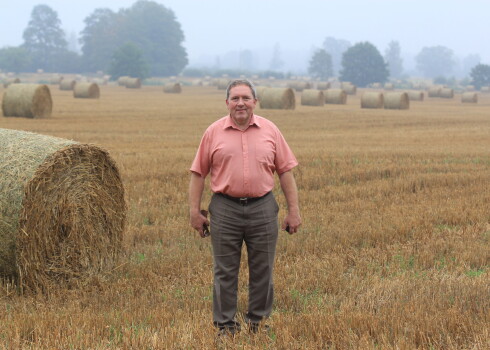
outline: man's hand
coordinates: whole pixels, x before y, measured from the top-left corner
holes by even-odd
[[[191,212],[190,217],[190,223],[193,228],[198,231],[201,237],[205,239],[206,236],[204,232],[204,225],[208,225],[208,227],[210,223],[208,219],[199,211],[195,212]]]
[[[287,230],[289,234],[293,234],[297,232],[301,224],[301,218],[299,214],[300,213],[292,213],[290,212],[285,218],[282,224],[282,230]]]

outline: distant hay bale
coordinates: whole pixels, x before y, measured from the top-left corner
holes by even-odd
[[[376,109],[383,108],[384,100],[383,93],[379,92],[371,92],[367,91],[362,94],[361,99],[361,108],[367,108]]]
[[[442,88],[438,86],[431,86],[433,87],[429,87],[428,93],[428,97],[440,97],[440,95]]]
[[[295,95],[294,91],[290,88],[267,88],[262,91],[259,101],[260,108],[267,109],[295,109]]]
[[[345,91],[341,89],[329,89],[325,91],[324,90],[325,103],[328,104],[346,104],[347,100],[347,95]]]
[[[349,82],[342,82],[341,85],[341,89],[345,91],[348,95],[355,95],[357,91],[357,87],[351,83]]]
[[[312,106],[323,106],[325,102],[325,99],[323,91],[319,90],[311,89],[304,89],[301,95],[301,105]]]
[[[81,277],[113,266],[115,255],[120,252],[126,214],[123,185],[116,164],[106,151],[92,145],[80,144],[73,141],[16,130],[0,129],[0,204],[0,276],[12,277],[29,290],[43,291],[51,287],[56,288],[63,284],[74,285]]]
[[[300,92],[306,89],[311,89],[311,87],[312,87],[310,83],[305,81],[293,81],[288,84],[289,89],[290,88],[293,89],[298,92]]]
[[[423,101],[424,99],[424,92],[420,91],[412,91],[412,90],[407,92],[409,100],[412,101]]]
[[[384,108],[387,109],[409,109],[409,104],[410,106],[408,94],[405,92],[387,92],[384,96]]]
[[[139,78],[127,78],[125,81],[125,87],[128,88],[133,89],[137,89],[141,88],[141,79]]]
[[[118,78],[117,82],[119,86],[125,86],[126,84],[126,80],[130,78],[129,76],[122,76]]]
[[[384,86],[384,90],[394,90],[394,84],[392,83],[385,83]]]
[[[382,84],[380,83],[372,83],[370,86],[371,88],[378,89],[382,88]]]
[[[318,82],[317,85],[317,89],[320,90],[327,90],[331,88],[331,86],[330,82]]]
[[[263,86],[257,86],[255,87],[256,93],[256,97],[259,101],[265,89],[269,87]]]
[[[478,97],[477,93],[473,92],[465,92],[464,94],[463,92],[461,99],[462,103],[477,103],[478,101]]]
[[[21,83],[21,80],[18,78],[10,78],[6,80],[3,85],[4,85],[4,88],[6,88],[10,86],[12,84],[17,84]]]
[[[52,110],[52,100],[50,91],[48,85],[28,84],[11,84],[4,93],[2,103],[2,109],[4,117],[25,117],[29,118],[46,117],[50,117]]]
[[[76,83],[76,81],[74,80],[63,79],[60,83],[59,88],[60,90],[67,91],[71,91],[73,90]]]
[[[55,85],[59,85],[63,78],[61,75],[55,75],[50,78],[50,84]]]
[[[488,86],[482,86],[480,89],[481,92],[485,93],[489,93],[490,91],[490,87]]]
[[[166,93],[181,93],[182,91],[182,87],[180,83],[169,83],[164,86],[163,91]]]
[[[216,83],[218,91],[219,90],[226,90],[230,82],[230,80],[228,79],[218,79]]]
[[[439,97],[443,98],[452,99],[454,96],[454,90],[450,88],[442,88],[440,91]]]
[[[74,87],[73,92],[75,98],[83,98],[98,99],[100,96],[100,90],[98,85],[94,83],[86,83],[78,82]]]
[[[467,85],[465,90],[469,92],[471,91],[475,91],[475,86],[471,85]]]

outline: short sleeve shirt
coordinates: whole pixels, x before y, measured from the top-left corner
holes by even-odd
[[[205,132],[190,170],[204,177],[211,173],[211,190],[216,193],[222,193],[236,197],[259,197],[274,189],[274,172],[281,174],[290,170],[299,164],[277,126],[270,121],[257,115],[253,115],[250,120],[249,127],[243,131],[237,128],[229,115],[211,124]]]

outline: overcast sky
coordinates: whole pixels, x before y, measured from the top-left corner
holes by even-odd
[[[155,0],[173,10],[185,34],[184,45],[188,52],[191,65],[203,56],[217,56],[233,50],[257,49],[269,49],[278,43],[283,51],[309,52],[314,48],[320,47],[326,36],[347,40],[354,44],[361,41],[368,41],[374,44],[383,55],[390,40],[397,40],[401,46],[402,54],[416,55],[423,47],[441,45],[451,48],[457,56],[462,57],[472,54],[479,54],[483,63],[490,64],[490,47],[488,43],[490,0],[302,0],[298,1],[288,0]],[[0,32],[0,47],[21,45],[22,34],[28,23],[32,9],[35,5],[46,4],[56,11],[66,32],[78,34],[84,27],[83,20],[97,8],[109,8],[116,11],[131,6],[137,0],[0,0],[0,21],[2,28]]]

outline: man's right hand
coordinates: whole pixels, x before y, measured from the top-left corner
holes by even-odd
[[[198,231],[201,237],[205,239],[206,236],[204,232],[204,225],[208,225],[209,227],[210,223],[209,220],[203,215],[202,215],[200,211],[192,211],[190,215],[190,223],[193,228],[197,231]]]

